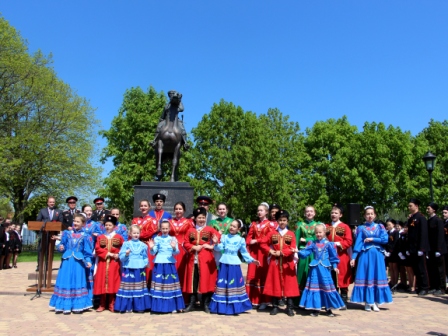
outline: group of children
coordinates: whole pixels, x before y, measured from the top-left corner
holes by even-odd
[[[57,313],[80,313],[92,307],[93,295],[99,297],[98,312],[108,309],[113,312],[158,313],[189,312],[197,309],[198,302],[202,310],[209,313],[236,315],[254,308],[265,309],[267,304],[272,303],[271,315],[277,315],[282,301],[286,300],[286,315],[292,316],[297,305],[311,311],[311,316],[318,316],[320,310],[324,308],[328,316],[334,316],[332,309],[344,309],[348,285],[352,282],[351,270],[357,257],[357,274],[351,301],[365,304],[366,311],[378,311],[378,305],[392,302],[391,293],[387,283],[382,244],[387,243],[387,233],[384,226],[374,223],[375,211],[371,206],[365,209],[366,223],[358,228],[351,258],[348,252],[352,245],[351,229],[340,221],[343,208],[335,204],[331,213],[333,223],[325,225],[314,221],[314,207],[307,207],[305,211],[306,222],[300,223],[296,233],[288,230],[289,214],[284,210],[276,211],[274,220],[268,219],[269,207],[266,203],[260,204],[257,211],[258,220],[252,223],[245,239],[239,234],[243,224],[241,220],[232,220],[225,225],[225,231],[207,225],[207,210],[202,207],[195,209],[191,219],[184,217],[186,207],[181,201],[174,205],[174,218],[168,219],[163,210],[151,213],[149,200],[142,200],[140,204],[141,216],[134,219],[129,231],[129,240],[118,233],[117,218],[108,214],[100,224],[89,221],[89,209],[83,213],[74,217],[73,229],[62,232],[61,243],[56,247],[63,253],[62,260],[50,306]],[[240,264],[242,259],[249,264],[245,283]],[[300,261],[305,261],[309,269],[300,266]]]
[[[340,221],[343,214],[343,208],[337,204],[333,206],[331,213],[332,224],[325,224],[314,221],[315,209],[309,205],[305,210],[305,221],[299,223],[295,233],[287,229],[289,216],[285,210],[276,211],[276,223],[268,218],[269,205],[261,203],[258,209],[259,220],[251,225],[246,241],[251,254],[258,256],[261,265],[257,270],[249,265],[247,280],[247,290],[253,304],[261,310],[265,309],[271,298],[273,308],[270,314],[277,315],[279,302],[286,298],[286,313],[290,316],[294,315],[293,309],[294,305],[311,311],[311,316],[318,316],[321,309],[325,309],[327,316],[334,316],[332,309],[346,309],[345,303],[348,298],[348,287],[353,281],[352,269],[358,263],[354,288],[352,292],[351,302],[364,304],[366,311],[379,311],[378,305],[393,302],[387,279],[382,245],[387,244],[387,232],[383,225],[374,222],[376,215],[373,207],[365,207],[365,215],[366,223],[358,227],[356,233],[356,240],[354,246],[350,228]]]
[[[17,224],[13,224],[10,219],[0,219],[1,224],[0,227],[0,269],[6,269],[17,268],[17,262],[18,256],[22,250],[22,238],[20,233],[21,229],[21,226]]]

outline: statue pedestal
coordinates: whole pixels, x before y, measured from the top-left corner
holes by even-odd
[[[133,213],[134,217],[141,216],[141,213],[139,209],[139,204],[141,200],[146,199],[150,201],[152,205],[150,209],[154,209],[152,196],[157,193],[163,194],[167,197],[163,208],[174,217],[174,204],[180,201],[186,205],[185,217],[193,213],[194,188],[187,182],[148,182],[142,181],[140,185],[134,186],[134,211]]]

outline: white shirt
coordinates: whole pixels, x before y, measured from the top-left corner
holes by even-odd
[[[331,223],[332,227],[337,227],[339,223],[340,223],[342,222],[338,220],[337,222],[333,222]]]
[[[288,232],[288,230],[286,227],[283,229],[278,228],[278,231],[282,237]]]

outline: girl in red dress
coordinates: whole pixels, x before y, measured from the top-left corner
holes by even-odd
[[[120,271],[119,252],[124,241],[123,237],[114,231],[117,221],[116,217],[106,214],[104,222],[106,233],[98,237],[95,247],[95,251],[98,258],[97,270],[96,270],[93,293],[100,296],[100,305],[96,311],[101,312],[105,310],[107,301],[110,312],[114,312],[115,297],[120,287]]]
[[[279,300],[285,296],[287,299],[287,305],[286,314],[291,317],[295,315],[293,309],[294,305],[293,298],[298,297],[299,293],[294,258],[294,253],[297,248],[296,245],[295,233],[287,229],[289,217],[289,213],[283,209],[274,214],[280,228],[274,231],[271,231],[263,240],[261,247],[269,257],[269,266],[263,293],[272,297],[273,310],[269,314],[275,316],[278,312]]]
[[[269,205],[266,203],[261,203],[258,207],[257,214],[259,219],[251,224],[246,240],[247,248],[252,258],[259,261],[260,264],[258,268],[255,264],[249,264],[246,279],[246,289],[250,300],[254,308],[261,310],[266,309],[266,304],[270,301],[270,297],[263,294],[264,286],[268,269],[267,256],[261,247],[261,244],[264,238],[272,231],[277,230],[277,224],[269,220],[267,217],[269,213]]]
[[[219,233],[211,227],[206,227],[206,217],[207,213],[205,208],[196,208],[193,213],[195,222],[195,228],[190,228],[187,232],[184,239],[184,247],[188,253],[187,256],[188,263],[187,264],[186,276],[183,284],[182,291],[191,294],[188,306],[184,311],[187,312],[194,310],[194,305],[196,301],[198,294],[202,294],[202,305],[205,312],[210,314],[209,304],[215,288],[217,277],[217,269],[213,252],[214,247],[213,238],[215,236],[219,238]]]
[[[149,240],[157,235],[159,231],[157,220],[149,215],[149,212],[151,208],[151,203],[145,199],[140,201],[140,206],[139,206],[142,216],[134,218],[132,221],[132,225],[138,225],[141,230],[139,239],[143,242],[148,245]],[[149,265],[146,269],[146,278],[149,283],[148,286],[149,287],[151,279],[151,275],[154,264],[153,261],[155,257],[150,254],[150,248],[148,248],[148,255]]]
[[[170,228],[169,235],[175,237],[179,244],[179,254],[173,256],[176,260],[176,267],[178,274],[181,287],[182,288],[184,282],[187,262],[188,262],[188,254],[184,246],[185,234],[191,229],[195,227],[191,219],[187,219],[183,217],[186,209],[184,202],[177,202],[174,206],[174,212],[175,216],[173,219],[169,220],[170,224]]]

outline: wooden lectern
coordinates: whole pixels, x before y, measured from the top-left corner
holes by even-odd
[[[42,231],[41,240],[41,247],[39,255],[38,276],[38,281],[37,285],[34,285],[27,288],[27,292],[36,292],[38,296],[41,292],[48,292],[52,293],[54,290],[52,283],[52,270],[55,244],[55,240],[51,240],[51,236],[59,234],[61,230],[62,232],[63,226],[61,222],[48,222],[30,221],[28,224],[28,230],[38,231]]]

